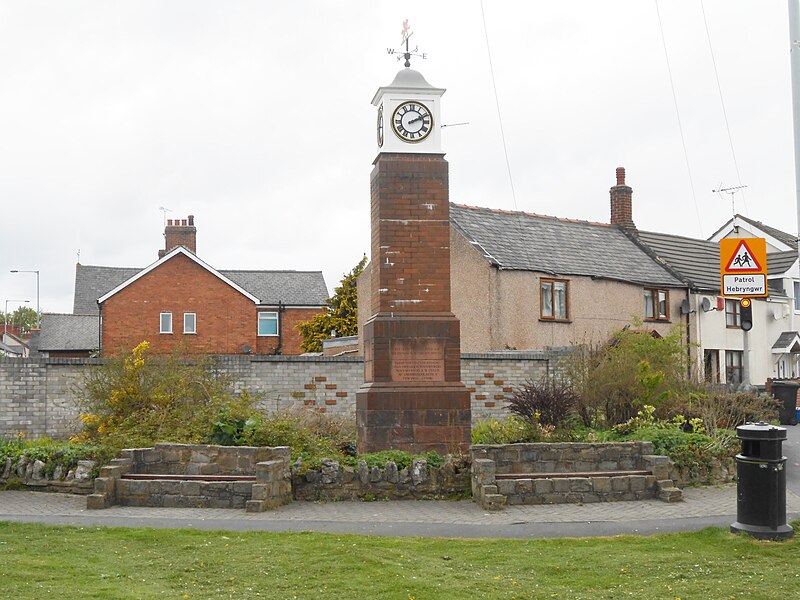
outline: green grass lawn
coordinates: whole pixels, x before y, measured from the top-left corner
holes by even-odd
[[[695,533],[637,537],[529,540],[470,540],[405,538],[306,533],[285,533],[66,527],[0,522],[0,598],[18,599],[147,598],[197,599],[201,598],[404,599],[540,598],[577,599],[629,598],[686,599],[800,598],[800,539],[778,542],[761,542],[712,528]]]

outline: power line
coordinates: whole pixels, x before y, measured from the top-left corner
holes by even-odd
[[[488,57],[491,77],[500,131],[505,158],[514,207],[517,211],[517,205],[514,185],[507,147],[503,124],[496,84],[486,22],[483,4],[483,0],[480,3],[481,13]]]
[[[662,21],[658,4],[658,0],[654,0],[662,41],[665,56],[669,79],[676,115],[686,166],[690,186],[698,223],[701,233],[701,237],[703,234],[703,228],[700,216],[690,163],[677,100],[666,43]]]
[[[721,86],[711,39],[704,7],[704,1],[701,0],[700,4],[704,22],[707,39],[716,81],[719,96],[727,133],[731,153],[738,181],[739,187],[741,190],[741,198],[743,202],[746,215],[749,215],[743,187],[740,173],[731,133],[726,109]]]

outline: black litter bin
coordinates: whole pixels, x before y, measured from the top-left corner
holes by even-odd
[[[793,536],[793,529],[786,524],[786,457],[782,455],[782,441],[787,439],[786,429],[762,423],[737,426],[737,438],[741,440],[741,453],[736,456],[737,472],[737,522],[731,525],[731,532],[745,532],[759,539],[784,539]]]
[[[779,413],[779,420],[781,425],[797,425],[796,411],[795,411],[797,399],[798,388],[800,388],[800,383],[792,381],[772,381],[772,395],[781,402]]]

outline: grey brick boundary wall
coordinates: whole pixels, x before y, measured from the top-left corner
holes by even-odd
[[[231,375],[237,392],[246,389],[252,394],[260,394],[262,409],[276,411],[298,406],[308,406],[324,412],[350,416],[355,414],[355,394],[363,381],[363,361],[360,357],[288,356],[222,356],[218,358],[220,369]],[[46,435],[57,438],[69,436],[78,429],[79,410],[74,395],[74,388],[87,368],[100,364],[100,359],[29,358],[25,359],[0,358],[0,435],[16,435],[21,432],[32,437]],[[493,353],[462,355],[462,380],[471,393],[473,421],[484,418],[508,416],[505,408],[515,387],[530,379],[534,380],[555,373],[564,351],[531,352],[510,351]]]

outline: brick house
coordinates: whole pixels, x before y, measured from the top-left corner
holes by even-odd
[[[159,251],[159,259],[144,269],[77,265],[73,317],[94,316],[94,337],[88,332],[84,339],[98,340],[92,347],[107,355],[114,355],[147,340],[153,352],[164,354],[177,350],[193,354],[300,354],[301,337],[296,327],[299,322],[308,320],[323,309],[328,293],[321,271],[216,270],[196,256],[196,232],[194,217],[183,220],[169,220],[165,229],[165,248]],[[52,319],[54,325],[66,326],[63,319]],[[56,337],[56,331],[48,333],[50,338]]]

